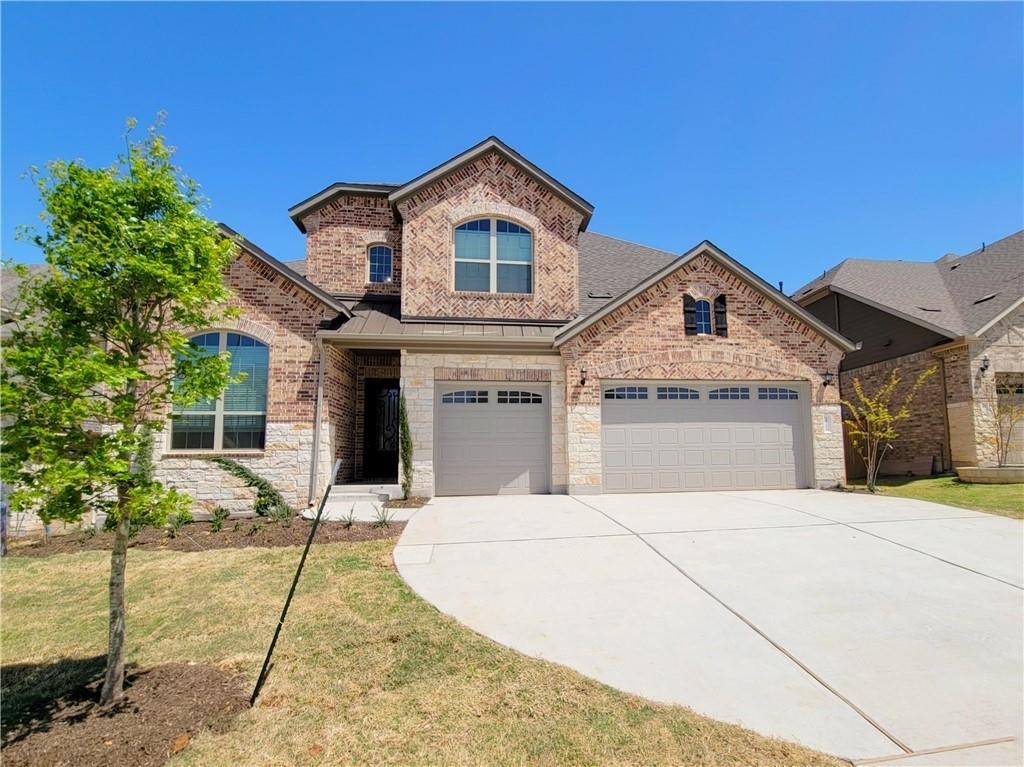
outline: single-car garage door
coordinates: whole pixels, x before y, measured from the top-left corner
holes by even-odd
[[[670,381],[645,383],[603,383],[602,388],[602,453],[604,490],[608,492],[751,489],[774,489],[804,487],[808,483],[807,430],[809,404],[805,386],[794,382],[766,382],[720,383]]]
[[[544,493],[549,491],[550,440],[549,435],[549,387],[511,383],[496,384],[474,383],[437,384],[435,396],[435,491],[437,495],[507,494]]]

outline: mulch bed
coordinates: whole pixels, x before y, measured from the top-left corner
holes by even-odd
[[[220,532],[214,532],[209,522],[199,522],[188,524],[172,539],[164,529],[147,528],[130,540],[129,547],[138,549],[195,552],[215,549],[261,547],[265,548],[306,545],[312,523],[298,517],[288,522],[276,522],[261,518],[227,520]],[[7,556],[40,557],[90,550],[110,550],[113,540],[113,532],[101,532],[91,535],[76,532],[52,538],[46,544],[41,540],[11,542]],[[321,522],[314,543],[355,542],[391,538],[399,535],[405,526],[404,522],[391,521],[385,526],[378,526],[373,523],[357,522],[348,527],[338,522]]]
[[[99,676],[82,685],[74,672],[67,677],[60,663],[77,664],[80,672],[83,661],[69,659],[49,667],[13,666],[3,668],[4,704],[3,767],[68,767],[82,765],[103,765],[107,767],[154,767],[164,764],[171,755],[187,747],[190,739],[206,730],[223,731],[237,714],[248,707],[247,692],[237,676],[208,665],[168,664],[141,670],[129,669],[124,699],[106,708],[96,704],[102,682],[102,659],[93,659],[92,672],[99,668]],[[34,693],[33,677],[67,678],[73,684],[52,697],[53,688]]]
[[[386,508],[420,508],[427,504],[430,499],[423,497],[413,496],[406,499],[395,499],[389,500],[386,504]]]

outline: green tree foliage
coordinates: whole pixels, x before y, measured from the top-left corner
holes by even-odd
[[[859,378],[854,378],[853,385],[856,401],[841,401],[845,410],[844,425],[852,446],[864,462],[866,470],[866,486],[869,491],[875,492],[878,473],[885,454],[899,437],[898,424],[911,416],[910,406],[919,389],[930,376],[936,373],[937,367],[932,367],[920,373],[902,399],[894,404],[894,398],[902,380],[898,368],[893,369],[889,378],[877,391],[870,393],[865,392]]]
[[[123,692],[125,627],[124,578],[129,532],[146,525],[164,525],[170,516],[185,513],[191,499],[153,479],[151,434],[164,429],[171,408],[218,396],[230,380],[228,359],[206,355],[187,338],[223,319],[229,293],[222,278],[236,248],[202,212],[207,203],[194,183],[172,164],[173,151],[159,133],[160,119],[142,140],[131,140],[134,121],[129,121],[125,152],[109,167],[91,168],[79,162],[55,161],[32,173],[44,207],[39,227],[22,227],[18,236],[39,246],[49,268],[42,277],[24,282],[18,326],[3,351],[0,390],[7,425],[2,434],[2,479],[13,486],[12,508],[35,511],[44,520],[78,521],[89,512],[105,512],[114,531],[109,588],[109,656],[100,702],[116,701]]]

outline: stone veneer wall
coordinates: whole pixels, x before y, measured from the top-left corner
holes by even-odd
[[[413,442],[413,495],[434,496],[434,382],[458,380],[503,381],[550,381],[551,424],[551,493],[565,493],[567,480],[566,449],[565,383],[561,357],[552,355],[442,353],[428,353],[403,350],[401,354],[401,387],[406,399]]]
[[[917,393],[910,407],[912,417],[899,426],[900,437],[894,444],[894,450],[888,453],[882,467],[883,473],[887,466],[901,468],[918,457],[931,456],[937,459],[939,469],[945,471],[951,468],[944,397],[944,374],[941,360],[930,350],[922,351],[842,372],[839,377],[839,387],[843,400],[856,402],[853,381],[858,379],[866,393],[874,392],[885,384],[894,369],[900,370],[901,383],[894,393],[893,403],[901,402],[920,373],[930,368],[936,368],[936,372],[926,380]],[[865,473],[863,462],[854,451],[850,442],[845,440],[847,474],[851,477],[862,477]]]
[[[341,195],[301,220],[306,232],[306,266],[308,280],[332,293],[364,294],[368,293],[400,295],[402,278],[402,237],[401,224],[397,219],[386,195],[369,193]],[[393,248],[393,278],[390,284],[368,283],[368,247],[375,244],[384,244]]]
[[[404,316],[568,320],[578,312],[577,239],[583,215],[512,163],[491,152],[397,204],[403,220],[403,247],[405,254],[402,299]],[[534,235],[533,293],[524,295],[454,292],[453,227],[467,220],[486,216],[501,216],[528,227]]]
[[[600,411],[601,379],[618,380],[669,379],[710,380],[771,380],[808,382],[812,398],[812,444],[814,452],[814,485],[822,487],[839,484],[845,479],[837,387],[822,385],[822,373],[837,371],[843,351],[709,257],[701,255],[566,343],[561,349],[566,362],[569,493],[600,492],[602,487]],[[687,292],[710,296],[722,292],[727,298],[728,336],[688,336],[684,335],[682,297]],[[583,368],[587,371],[587,385],[579,384]],[[825,428],[830,418],[832,430]]]
[[[943,359],[946,370],[947,397],[946,401],[953,466],[974,466],[989,467],[997,465],[998,459],[995,437],[995,421],[992,406],[995,396],[995,378],[997,373],[1024,373],[1024,307],[1018,307],[982,335],[979,340],[940,350],[938,354]],[[985,357],[989,358],[989,369],[984,373],[980,372]]]
[[[232,303],[242,310],[242,317],[209,330],[236,331],[255,337],[269,346],[269,378],[265,449],[218,453],[232,458],[272,482],[295,509],[306,507],[308,500],[320,356],[315,336],[321,320],[333,318],[334,312],[311,295],[242,250],[227,271],[226,280],[235,293]],[[239,480],[205,459],[214,451],[169,451],[169,430],[156,440],[157,478],[194,496],[203,511],[220,504],[237,515],[251,509],[254,493]],[[325,353],[329,364],[325,375],[325,401],[320,423],[321,435],[316,486],[318,494],[326,485],[335,453],[352,463],[340,434],[353,413],[354,370],[351,352],[328,348]]]

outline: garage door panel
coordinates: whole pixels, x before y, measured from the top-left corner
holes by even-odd
[[[498,387],[492,384],[439,384],[435,402],[435,492],[440,495],[525,493],[549,492],[550,441],[548,437],[550,420],[548,387]]]
[[[796,399],[759,399],[759,382],[728,386],[748,390],[748,399],[708,399],[709,392],[722,384],[678,382],[647,384],[649,399],[607,400],[602,396],[602,448],[606,491],[781,488],[801,486],[806,470],[803,450],[809,403],[801,392]],[[655,392],[662,386],[684,386],[697,393],[697,398],[657,400]]]

